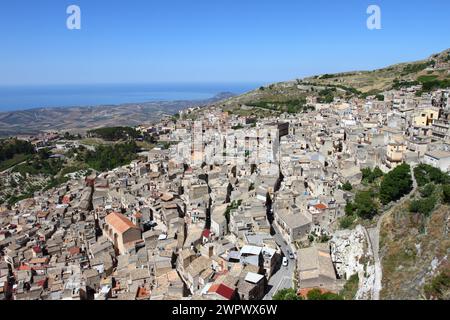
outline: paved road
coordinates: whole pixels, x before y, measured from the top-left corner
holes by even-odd
[[[12,171],[14,168],[15,167],[19,165],[27,163],[25,162],[27,161],[23,161],[23,162],[16,164],[5,170],[1,172],[0,171],[0,175],[3,175]]]
[[[5,175],[3,174],[9,173],[17,166],[24,164],[28,161],[26,160],[23,161],[19,163],[17,163],[13,165],[7,169],[4,169],[6,170],[0,172],[0,175]]]
[[[270,290],[263,299],[265,300],[271,300],[273,295],[279,290],[289,288],[293,288],[294,284],[293,282],[296,260],[288,258],[288,266],[286,267],[281,265],[278,271],[270,278],[268,283]],[[274,226],[275,234],[273,237],[285,256],[288,257],[287,250],[294,252],[290,246],[283,239],[275,225]]]
[[[379,294],[382,287],[381,283],[382,277],[382,271],[381,262],[379,256],[379,228],[372,228],[367,230],[367,232],[370,242],[370,246],[371,246],[374,259],[375,270],[374,279],[371,295],[372,300],[379,300]],[[380,226],[382,221],[384,216],[379,218]]]

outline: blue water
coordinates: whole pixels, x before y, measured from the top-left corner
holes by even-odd
[[[37,86],[4,86],[0,87],[0,112],[7,111],[21,110],[45,107],[97,106],[98,105],[114,105],[126,103],[152,102],[157,101],[190,100],[199,100],[211,98],[221,92],[231,92],[236,94],[240,94],[259,87],[262,84],[248,83],[240,84],[236,83],[230,84],[223,83],[221,84],[151,84],[77,85]]]

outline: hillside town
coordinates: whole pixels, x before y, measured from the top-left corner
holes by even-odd
[[[342,229],[338,222],[346,215],[345,208],[355,194],[342,186],[349,184],[355,188],[361,184],[363,168],[378,168],[385,174],[404,163],[414,166],[427,164],[446,173],[450,171],[450,89],[440,89],[418,94],[421,85],[384,91],[381,95],[346,99],[336,97],[329,103],[320,102],[314,97],[308,97],[307,104],[314,108],[299,114],[286,113],[271,117],[242,116],[226,111],[220,103],[200,108],[189,108],[150,126],[139,126],[136,130],[157,135],[160,141],[171,142],[168,148],[157,147],[142,153],[129,164],[109,171],[75,175],[61,185],[44,191],[36,191],[33,197],[0,207],[0,299],[31,300],[270,300],[279,290],[293,288],[300,297],[314,289],[338,294],[353,275],[359,277],[355,299],[376,299],[380,274],[377,274],[375,246],[365,227],[360,225],[353,229]],[[56,133],[32,140],[36,148],[50,146],[56,150],[69,149],[74,145]],[[293,81],[282,85],[307,91],[313,87]]]

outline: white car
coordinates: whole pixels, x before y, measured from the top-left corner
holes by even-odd
[[[282,265],[286,267],[288,266],[288,259],[285,257],[283,257],[282,261]]]
[[[290,250],[286,251],[288,252],[288,255],[290,259],[294,259],[294,255]]]

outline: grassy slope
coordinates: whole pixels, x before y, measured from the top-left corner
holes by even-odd
[[[450,49],[424,60],[408,63],[403,63],[372,71],[358,71],[322,76],[318,76],[285,82],[275,83],[229,99],[216,104],[226,110],[234,112],[232,113],[246,116],[251,115],[268,116],[277,114],[277,112],[255,108],[242,108],[242,106],[251,103],[262,101],[277,101],[282,102],[306,97],[307,96],[317,96],[318,92],[328,86],[337,87],[336,96],[348,96],[351,92],[343,90],[344,88],[351,89],[355,89],[362,93],[376,93],[391,89],[397,79],[400,82],[406,81],[410,82],[422,79],[444,80],[450,78],[448,71],[450,68]],[[443,63],[443,68],[431,71],[425,68],[431,61]],[[316,87],[311,92],[311,86]]]
[[[408,202],[403,206],[384,220],[381,231],[380,249],[382,260],[383,275],[381,297],[383,299],[423,299],[423,289],[425,284],[430,282],[433,276],[430,272],[433,260],[441,262],[450,249],[450,238],[447,233],[448,231],[449,207],[442,205],[435,210],[429,219],[423,218],[418,214],[414,215],[408,212]]]
[[[10,168],[22,162],[27,160],[30,156],[29,155],[21,154],[16,154],[13,158],[6,160],[0,163],[0,172],[1,172]]]
[[[405,82],[413,82],[421,79],[436,80],[441,80],[450,79],[450,49],[426,59],[415,62],[398,64],[381,69],[370,71],[361,71],[342,73],[324,77],[318,76],[290,81],[276,83],[250,91],[244,94],[221,101],[193,113],[189,116],[195,120],[197,113],[207,112],[209,108],[219,107],[225,111],[231,111],[231,113],[242,116],[251,116],[262,117],[275,116],[281,113],[280,111],[264,109],[256,107],[247,108],[248,104],[252,104],[258,102],[278,102],[280,103],[312,96],[318,97],[320,91],[326,88],[337,88],[333,96],[349,98],[356,94],[360,97],[369,94],[377,94],[385,90],[391,89],[394,85],[394,81]],[[427,65],[432,61],[443,63],[443,68],[431,71],[426,69]]]
[[[393,86],[394,80],[414,81],[418,79],[422,76],[433,76],[437,79],[442,80],[448,78],[448,73],[439,70],[427,71],[424,65],[432,61],[447,62],[447,68],[443,68],[448,70],[448,59],[450,51],[446,50],[425,60],[415,62],[399,64],[372,71],[363,71],[343,73],[324,77],[311,77],[304,80],[319,85],[325,85],[329,84],[334,85],[342,85],[355,88],[365,93],[373,91],[373,90],[380,91],[386,90]]]

